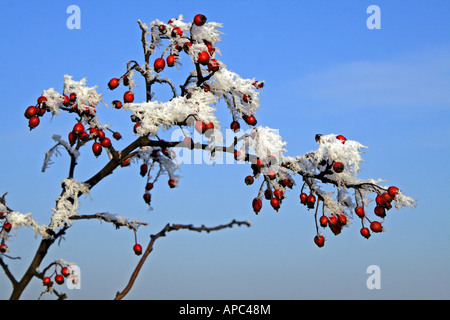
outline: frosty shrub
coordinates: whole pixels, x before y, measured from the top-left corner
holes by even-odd
[[[284,199],[289,192],[299,196],[299,204],[314,212],[316,234],[313,240],[319,248],[325,245],[324,231],[338,234],[350,225],[350,218],[360,220],[362,237],[368,238],[374,233],[382,232],[387,211],[405,206],[413,207],[416,203],[395,186],[382,186],[380,180],[358,178],[364,145],[336,134],[316,135],[317,149],[295,157],[286,156],[286,143],[276,130],[258,123],[256,115],[260,106],[260,93],[265,84],[264,80],[243,78],[228,68],[220,59],[221,23],[207,21],[203,15],[198,15],[190,22],[185,22],[182,15],[166,23],[156,20],[147,25],[138,19],[144,56],[142,62],[131,60],[127,62],[125,72],[111,79],[104,87],[119,93],[116,100],[106,102],[96,86],[89,86],[86,78],[78,80],[65,74],[61,93],[52,88],[43,91],[36,104],[27,108],[25,114],[30,129],[37,133],[43,117],[75,116],[74,125],[61,135],[56,134],[52,137],[56,144],[45,154],[42,171],[48,170],[56,154],[67,152],[70,162],[68,175],[61,182],[61,193],[50,212],[48,224],[35,221],[30,213],[20,213],[7,206],[5,195],[0,198],[0,264],[12,285],[11,299],[18,299],[33,277],[43,280],[43,293],[51,292],[59,298],[67,297],[55,285],[69,280],[76,264],[60,259],[45,267],[40,266],[49,249],[77,220],[98,219],[114,224],[117,228],[126,227],[135,233],[139,227],[148,223],[105,212],[82,216],[78,211],[79,203],[104,178],[123,167],[135,166],[143,178],[141,199],[150,206],[152,189],[159,183],[167,183],[173,189],[180,183],[180,164],[176,150],[182,149],[186,152],[201,150],[212,163],[222,159],[224,154],[230,155],[234,161],[250,165],[252,174],[243,179],[247,185],[260,184],[246,208],[257,215],[266,203],[276,211],[281,210]],[[40,242],[38,249],[21,279],[16,278],[5,262],[12,255],[7,244],[15,231],[31,226]],[[129,292],[156,240],[169,232],[183,229],[208,232],[241,225],[251,226],[249,222],[234,220],[227,224],[212,227],[172,224],[167,224],[159,233],[150,236],[149,244],[143,247],[136,241],[133,251],[141,257],[125,289],[116,295],[116,299],[121,299]],[[119,150],[116,143],[123,134],[113,130],[113,125],[103,123],[100,118],[103,106],[117,109],[130,124],[131,143]],[[105,161],[104,166],[85,181],[77,181],[75,171],[81,152],[93,152],[98,161]],[[176,84],[163,74],[169,68],[190,70],[180,83]],[[145,101],[135,101],[136,78],[142,76],[145,83]],[[166,101],[160,101],[153,90],[155,85],[168,87],[172,97]],[[159,138],[158,133],[174,131],[180,139],[165,141]],[[216,115],[218,106],[229,108],[229,117],[219,120]]]

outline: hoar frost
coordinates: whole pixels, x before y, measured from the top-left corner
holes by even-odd
[[[49,228],[55,231],[65,223],[71,224],[70,218],[74,215],[78,214],[79,200],[78,198],[80,193],[82,194],[89,195],[89,187],[84,183],[80,182],[76,180],[67,178],[62,181],[63,185],[65,186],[65,190],[64,194],[59,197],[58,196],[56,208],[52,208],[53,213],[52,214],[51,222]]]

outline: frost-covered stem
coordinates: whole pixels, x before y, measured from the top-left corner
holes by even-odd
[[[154,79],[149,80],[149,82],[150,88],[152,84],[156,82],[159,83],[167,83],[171,88],[173,94],[173,98],[177,97],[176,89],[173,83],[168,79],[160,79],[157,77],[152,78]],[[149,98],[150,97],[147,97],[147,101],[150,101]]]
[[[122,222],[118,220],[111,221],[106,218],[103,214],[99,213],[95,214],[89,215],[78,215],[70,217],[71,220],[84,220],[95,219],[102,220],[108,222],[110,222],[114,224],[116,228],[122,227],[127,227],[134,230],[136,229],[135,225],[148,225],[148,223],[137,221],[132,222],[134,223],[126,222]]]
[[[165,236],[167,232],[183,229],[200,232],[204,231],[208,233],[210,232],[233,227],[234,224],[238,226],[245,225],[250,227],[250,221],[238,221],[234,220],[229,223],[224,225],[220,225],[215,227],[206,227],[203,225],[200,227],[194,227],[193,225],[167,224],[160,232],[155,235],[150,235],[150,241],[146,249],[132,274],[130,279],[128,283],[122,292],[117,292],[116,295],[115,300],[119,300],[123,299],[132,287],[141,269],[149,254],[153,251],[153,247],[156,240],[161,237]]]

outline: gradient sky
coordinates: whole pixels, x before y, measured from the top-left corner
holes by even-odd
[[[327,245],[319,249],[312,241],[315,234],[313,213],[298,204],[299,185],[290,192],[277,214],[266,202],[258,217],[251,211],[251,201],[257,193],[257,186],[246,186],[242,179],[251,172],[248,165],[186,165],[181,168],[182,179],[178,188],[170,190],[164,181],[154,188],[151,212],[142,200],[144,182],[136,166],[119,170],[96,186],[80,208],[80,213],[110,212],[151,223],[138,231],[138,240],[145,246],[149,235],[159,232],[167,222],[214,226],[236,220],[251,220],[252,227],[237,227],[208,234],[178,231],[158,240],[127,299],[450,299],[449,171],[446,162],[450,156],[450,28],[448,18],[450,2],[446,1],[182,1],[17,1],[3,0],[0,12],[0,91],[0,146],[0,193],[8,192],[7,205],[23,213],[31,212],[37,221],[47,224],[60,189],[60,181],[67,176],[68,158],[63,152],[45,174],[40,171],[45,152],[54,145],[53,134],[65,136],[74,123],[73,116],[43,118],[39,127],[30,133],[23,112],[46,89],[52,87],[61,92],[64,74],[71,74],[76,81],[86,76],[88,86],[98,85],[106,101],[113,101],[119,94],[106,89],[110,78],[122,75],[128,60],[142,61],[141,34],[136,21],[168,20],[182,13],[188,22],[196,13],[204,13],[210,21],[223,22],[222,60],[229,68],[243,77],[265,80],[257,123],[276,128],[287,142],[288,155],[299,155],[316,148],[314,134],[342,134],[369,147],[364,156],[360,178],[386,179],[385,185],[395,185],[417,200],[418,207],[389,211],[385,222],[386,232],[373,235],[368,241],[359,235],[359,220],[336,237],[326,230]],[[72,299],[110,299],[124,287],[139,258],[132,252],[134,234],[126,229],[115,230],[111,224],[83,220],[69,229],[63,241],[52,248],[42,267],[60,258],[77,263],[81,269],[81,290],[61,288]],[[10,244],[10,255],[22,258],[7,262],[17,278],[21,276],[38,244],[31,230],[21,230]],[[128,115],[110,109],[102,109],[101,121],[114,125],[125,137],[123,144],[133,138]],[[95,159],[87,149],[80,159],[75,178],[84,181],[105,164],[106,156]],[[81,10],[81,30],[71,30],[66,27],[67,6],[77,4]],[[366,8],[374,4],[381,8],[381,30],[368,30]],[[381,271],[381,290],[369,290],[366,285],[369,265],[378,265]],[[22,298],[36,300],[42,289],[41,282],[34,279]],[[0,299],[9,298],[10,285],[5,276],[0,274]],[[223,124],[231,121],[227,111],[218,111]],[[142,86],[136,96],[143,100]],[[180,70],[183,77],[191,69]]]

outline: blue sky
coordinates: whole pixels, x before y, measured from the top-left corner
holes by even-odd
[[[242,179],[252,171],[246,165],[187,165],[182,167],[180,188],[170,189],[163,183],[154,189],[151,212],[142,200],[143,181],[136,167],[124,168],[95,187],[80,208],[81,213],[110,212],[149,222],[149,226],[139,229],[138,240],[145,245],[149,235],[159,232],[166,223],[223,224],[233,220],[252,220],[251,228],[239,227],[208,234],[179,231],[158,240],[128,299],[449,299],[450,287],[449,179],[446,161],[450,155],[449,105],[450,55],[449,1],[171,1],[170,5],[160,1],[5,1],[0,12],[0,65],[0,105],[3,115],[0,119],[1,154],[0,193],[8,192],[7,199],[9,207],[24,213],[32,212],[36,220],[46,224],[68,168],[68,157],[63,153],[46,173],[40,172],[45,152],[53,145],[52,134],[66,135],[74,121],[72,117],[45,118],[36,130],[29,132],[23,112],[46,89],[53,87],[61,92],[64,74],[71,74],[76,80],[86,77],[89,86],[98,85],[107,102],[117,97],[106,88],[109,78],[123,74],[127,60],[142,61],[141,35],[136,21],[168,20],[182,13],[187,21],[197,13],[204,13],[210,21],[223,22],[222,61],[243,77],[266,80],[257,122],[278,129],[287,143],[288,155],[302,154],[315,148],[314,134],[342,134],[369,147],[364,156],[360,178],[383,178],[417,200],[417,208],[390,211],[385,223],[386,232],[366,240],[359,235],[359,222],[352,225],[337,237],[328,232],[326,246],[318,249],[312,241],[315,233],[313,214],[298,203],[298,187],[290,192],[278,214],[266,205],[257,217],[250,208],[258,187],[245,186]],[[126,229],[115,230],[110,224],[84,220],[74,225],[59,246],[53,247],[44,264],[60,258],[78,263],[82,273],[82,288],[78,290],[61,289],[72,299],[110,299],[123,288],[138,260],[132,251],[134,235]],[[7,262],[17,277],[21,275],[38,243],[31,230],[21,230],[10,244],[11,254],[22,258]],[[101,167],[106,159],[94,159],[89,150],[80,159],[75,178],[83,181]],[[118,128],[128,140],[133,138],[127,116],[106,108],[102,119]],[[73,3],[81,8],[81,30],[68,30],[66,8]],[[368,5],[377,4],[381,10],[381,30],[369,30],[366,25]],[[381,271],[381,290],[368,290],[366,268],[377,264]],[[35,279],[22,298],[35,299],[40,294],[41,284]],[[8,281],[0,274],[0,298],[6,299],[10,293]],[[223,123],[229,123],[229,113],[218,111]],[[143,100],[142,91],[136,97]]]

